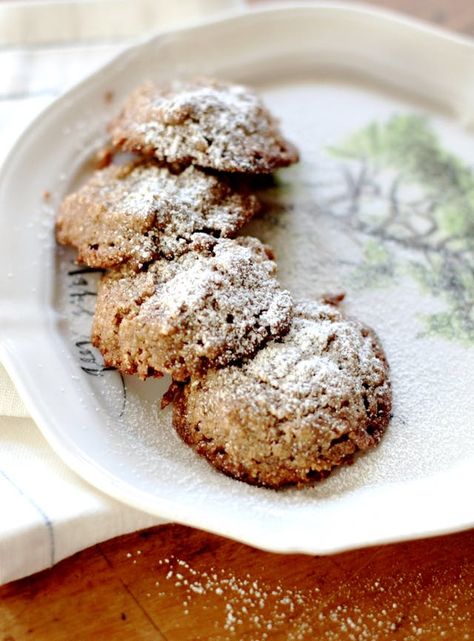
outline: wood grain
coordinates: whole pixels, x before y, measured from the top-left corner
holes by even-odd
[[[365,4],[371,5],[400,12],[410,16],[415,17],[445,28],[471,35],[474,35],[474,5],[472,0],[364,0]],[[248,0],[251,5],[262,5],[266,0]],[[350,3],[355,3],[359,0],[345,0]]]
[[[115,539],[78,554],[50,570],[0,588],[0,641],[142,640],[173,641],[277,640],[380,641],[395,639],[426,641],[474,639],[474,531],[426,540],[379,547],[326,557],[288,556],[265,553],[222,538],[177,525],[168,525]],[[471,0],[379,0],[373,4],[395,9],[467,34],[474,34],[474,5]]]
[[[244,639],[248,641],[315,639],[331,641],[368,639],[383,641],[393,639],[431,641],[445,639],[470,639],[474,634],[472,607],[474,600],[474,532],[466,532],[450,536],[373,548],[325,557],[270,554],[215,536],[178,525],[168,525],[115,539],[85,551],[47,571],[0,589],[0,639],[7,641],[34,639],[40,641],[106,639],[189,641],[201,639],[217,641]]]
[[[438,25],[453,30],[463,32],[470,35],[474,35],[474,6],[471,0],[372,0],[369,4],[398,11]]]

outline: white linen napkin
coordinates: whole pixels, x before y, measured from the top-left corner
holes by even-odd
[[[86,547],[115,536],[163,522],[156,518],[128,507],[106,496],[83,481],[65,466],[48,445],[33,422],[4,369],[0,366],[0,584],[37,572]],[[97,17],[106,4],[102,1],[83,3],[89,8],[86,12],[77,0],[71,4],[79,8],[74,24],[74,42],[57,37],[55,45],[50,44],[53,35],[69,33],[72,29],[70,13],[62,11],[63,29],[55,12],[54,31],[49,34],[47,12],[56,11],[57,3],[34,1],[35,11],[44,10],[43,19],[44,30],[36,33],[36,43],[31,41],[31,32],[25,28],[22,39],[22,24],[28,26],[28,3],[2,3],[2,18],[0,32],[0,131],[0,164],[23,129],[55,96],[99,66],[124,46],[123,38],[118,42],[108,30],[106,41],[97,37]],[[179,17],[186,19],[238,4],[230,0],[188,0],[178,3],[152,2],[159,26],[177,22]],[[134,19],[126,34],[119,33],[120,38],[150,27],[149,18],[150,0],[122,0],[118,4],[120,11],[129,11]],[[90,42],[91,28],[95,29],[94,40]],[[29,43],[22,49],[19,42]],[[77,16],[84,22],[77,25]],[[159,4],[162,14],[155,9]],[[106,3],[110,12],[111,3]],[[9,212],[0,212],[3,217]]]

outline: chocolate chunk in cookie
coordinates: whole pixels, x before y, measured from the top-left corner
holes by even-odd
[[[218,469],[235,478],[254,484],[276,488],[291,484],[305,484],[326,477],[334,466],[352,462],[355,453],[375,447],[388,425],[391,409],[391,391],[388,366],[382,347],[374,332],[360,323],[345,316],[334,306],[320,303],[304,302],[295,306],[291,329],[283,339],[267,343],[252,359],[193,379],[185,385],[174,385],[168,397],[174,400],[174,425],[182,439]]]
[[[206,232],[217,237],[229,237],[235,235],[241,226],[258,211],[258,202],[239,179],[210,174],[191,166],[180,173],[175,173],[152,162],[112,166],[95,172],[85,185],[64,200],[57,218],[56,230],[58,242],[78,248],[78,260],[92,267],[109,268],[125,263],[138,267],[161,256],[171,258],[178,256],[186,250],[196,232]]]
[[[282,291],[274,277],[275,265],[268,248],[254,238],[218,239],[202,235],[194,248],[173,261],[161,260],[151,263],[146,271],[134,273],[125,268],[105,275],[100,283],[93,327],[93,343],[103,354],[105,363],[127,373],[136,373],[143,378],[168,372],[177,380],[184,380],[192,374],[201,374],[211,367],[222,366],[254,353],[267,340],[281,336],[289,327],[293,304],[287,291]]]
[[[120,115],[111,123],[110,130],[113,144],[118,148],[157,157],[161,162],[192,164],[221,171],[253,173],[269,173],[279,167],[287,166],[299,160],[296,149],[283,138],[276,121],[253,91],[245,87],[213,80],[201,79],[189,82],[173,82],[164,87],[148,83],[141,86],[130,95]]]

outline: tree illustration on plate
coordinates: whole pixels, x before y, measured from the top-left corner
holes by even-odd
[[[336,173],[321,191],[322,199],[319,205],[323,212],[337,218],[364,239],[363,258],[353,274],[354,283],[363,286],[385,286],[404,273],[415,279],[423,291],[444,301],[444,309],[425,318],[426,332],[474,345],[474,170],[466,162],[444,149],[428,120],[420,115],[395,115],[385,123],[373,123],[353,135],[342,144],[329,150],[332,157],[337,160]]]

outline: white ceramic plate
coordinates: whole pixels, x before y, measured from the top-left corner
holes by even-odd
[[[4,166],[0,184],[1,359],[21,393],[31,413],[53,448],[77,473],[108,494],[156,515],[228,536],[269,550],[321,553],[461,529],[474,523],[474,508],[469,494],[474,480],[474,342],[473,295],[474,141],[470,128],[474,114],[474,47],[467,41],[388,14],[347,5],[321,4],[259,11],[163,34],[132,48],[52,104],[25,133]],[[72,253],[58,251],[53,238],[53,218],[60,200],[84,172],[92,153],[104,139],[104,125],[130,90],[145,78],[163,79],[207,73],[257,86],[282,123],[284,131],[301,149],[302,163],[280,174],[280,188],[266,193],[268,213],[249,230],[274,245],[279,259],[280,279],[299,296],[316,296],[327,291],[346,291],[346,309],[374,327],[384,342],[392,368],[395,406],[391,427],[379,448],[312,489],[276,492],[250,487],[217,473],[177,439],[171,427],[169,411],[160,412],[157,402],[167,382],[124,380],[115,372],[102,370],[99,358],[88,343],[96,276],[74,266]]]

